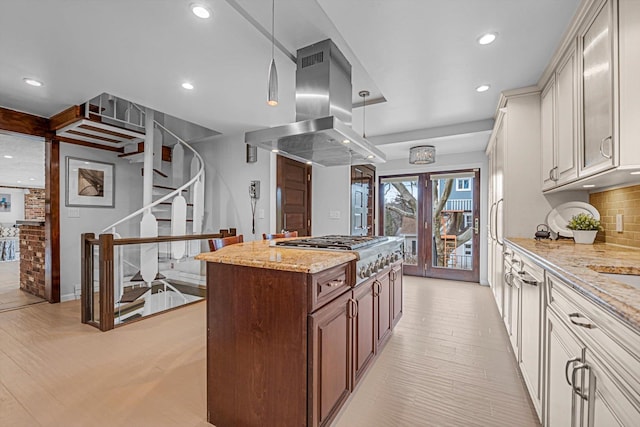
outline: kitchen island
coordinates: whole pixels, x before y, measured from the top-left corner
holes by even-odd
[[[255,241],[225,247],[215,252],[201,254],[196,258],[207,262],[207,401],[209,422],[219,427],[276,425],[297,426],[324,426],[330,423],[385,343],[402,312],[402,287],[401,260],[387,265],[369,278],[357,282],[355,266],[359,254],[349,251],[311,250],[270,246],[270,241]]]

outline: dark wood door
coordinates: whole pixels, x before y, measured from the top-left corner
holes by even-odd
[[[374,231],[373,227],[374,221],[374,199],[375,168],[370,165],[357,165],[351,167],[351,235],[372,236]]]
[[[309,395],[312,396],[308,425],[313,426],[321,426],[328,425],[349,395],[351,390],[352,360],[352,319],[355,309],[351,291],[346,293],[309,316],[309,336],[311,340],[310,366]]]
[[[299,162],[281,156],[277,156],[276,203],[276,231],[281,232],[282,230],[291,231],[297,231],[299,236],[309,236],[311,233],[311,166],[304,163]]]
[[[395,326],[400,319],[402,315],[403,309],[403,287],[402,266],[401,262],[393,265],[390,274],[390,279],[392,292],[393,296],[392,305],[392,325]]]
[[[377,287],[377,346],[380,347],[390,336],[392,324],[391,317],[392,312],[391,308],[392,300],[392,292],[389,271],[378,275],[376,279]]]
[[[376,330],[375,326],[376,314],[376,307],[374,293],[374,280],[372,279],[359,285],[353,292],[353,299],[355,300],[357,309],[354,324],[354,342],[353,346],[354,356],[354,387],[360,379],[368,366],[375,356],[376,346]]]

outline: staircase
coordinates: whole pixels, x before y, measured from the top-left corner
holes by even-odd
[[[182,130],[190,130],[189,125],[203,133],[204,128],[171,117],[109,94],[102,94],[82,105],[71,108],[53,118],[57,136],[62,140],[70,140],[101,145],[120,152],[119,157],[141,165],[141,180],[143,188],[142,207],[104,228],[99,234],[112,233],[116,239],[122,238],[119,229],[125,224],[130,227],[131,222],[139,223],[139,235],[127,237],[156,238],[160,236],[181,236],[202,234],[204,218],[204,163],[202,158],[189,144],[161,122],[179,124]],[[190,302],[201,298],[204,279],[200,274],[200,263],[192,258],[202,251],[200,240],[114,246],[114,285],[115,323],[120,323]],[[190,157],[190,165],[186,168],[186,160]],[[205,130],[215,135],[215,131]]]

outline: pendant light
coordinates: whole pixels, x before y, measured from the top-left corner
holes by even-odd
[[[363,138],[366,138],[365,131],[365,117],[366,101],[366,97],[370,95],[370,92],[366,90],[363,90],[359,92],[359,96],[363,98],[363,135],[362,133]]]
[[[278,82],[277,73],[274,56],[274,27],[275,5],[275,0],[272,0],[272,22],[271,35],[272,47],[271,51],[272,55],[272,58],[270,66],[268,82],[268,97],[267,104],[271,106],[278,106]]]

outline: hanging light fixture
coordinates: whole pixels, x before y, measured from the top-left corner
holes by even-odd
[[[270,66],[268,82],[268,97],[267,104],[271,106],[278,106],[278,82],[277,73],[274,56],[274,47],[275,43],[274,34],[274,27],[275,5],[275,0],[272,0],[272,20],[271,35],[272,47],[271,51],[272,55],[272,60]]]
[[[359,92],[359,96],[363,98],[363,135],[362,133],[363,138],[366,138],[365,131],[365,117],[366,101],[366,97],[370,95],[370,92],[366,90],[363,90]]]
[[[430,164],[435,162],[435,147],[431,145],[424,145],[422,146],[416,146],[410,148],[410,152],[409,163],[421,165],[426,164]]]

